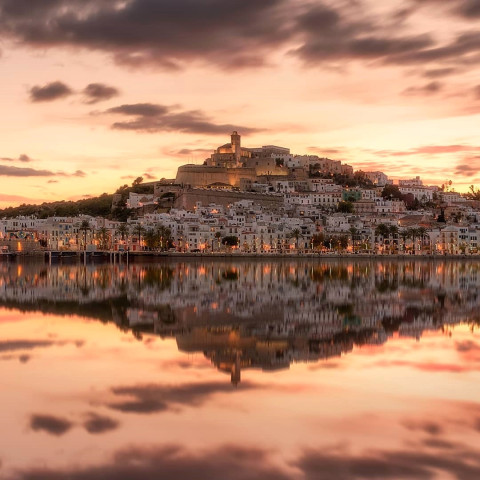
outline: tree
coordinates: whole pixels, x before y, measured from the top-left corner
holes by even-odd
[[[303,234],[301,233],[300,229],[296,228],[289,233],[288,237],[289,239],[294,238],[295,240],[295,249],[298,250],[298,242],[299,238],[303,238]]]
[[[132,233],[138,237],[138,244],[140,249],[142,248],[141,243],[142,239],[142,235],[145,233],[145,229],[142,225],[138,223],[132,227]]]
[[[99,244],[100,250],[106,250],[109,248],[110,242],[110,234],[107,228],[103,227],[101,227],[96,233],[96,239],[98,240]]]
[[[343,201],[339,202],[337,209],[338,212],[345,213],[353,213],[354,209],[354,206],[352,202],[348,201]]]
[[[159,239],[159,245],[161,250],[165,250],[173,246],[173,240],[171,235],[172,233],[170,229],[169,228],[162,225],[158,225],[156,232]]]
[[[132,187],[134,187],[140,185],[143,181],[143,177],[140,176],[136,178],[132,183]]]
[[[469,191],[466,195],[467,198],[471,200],[480,201],[480,189],[476,189],[474,185],[470,185],[469,187]]]
[[[313,248],[317,248],[323,246],[325,241],[325,235],[322,233],[318,233],[314,235],[313,234],[311,241]]]
[[[220,247],[220,240],[222,236],[221,232],[217,231],[214,236],[215,237],[217,241],[218,247]],[[213,252],[213,248],[212,246],[212,250]]]
[[[403,196],[399,189],[400,188],[396,185],[390,184],[386,184],[384,188],[381,195],[384,199],[390,199],[395,198],[401,200],[403,200]]]
[[[120,235],[122,241],[126,240],[125,239],[125,237],[128,233],[128,225],[125,223],[121,223],[117,228],[115,232],[116,234]]]
[[[231,235],[229,236],[227,236],[223,237],[222,242],[223,245],[231,247],[236,246],[237,246],[239,241],[238,237]]]
[[[84,250],[86,250],[87,235],[87,231],[91,230],[91,228],[90,224],[88,220],[83,220],[79,228],[79,231],[83,231],[83,235],[84,239],[83,243],[84,245]]]
[[[158,248],[159,246],[159,236],[156,230],[152,228],[150,228],[144,232],[144,242],[146,246],[149,250],[154,250]]]
[[[382,223],[377,226],[375,230],[375,234],[376,236],[381,238],[382,245],[384,248],[385,244],[385,239],[389,236],[390,230],[389,226],[385,224]]]
[[[352,226],[349,228],[350,236],[351,234],[352,246],[352,252],[355,253],[355,242],[358,231],[358,230],[356,227]]]

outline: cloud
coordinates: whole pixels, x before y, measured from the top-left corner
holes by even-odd
[[[49,170],[41,170],[30,168],[26,168],[7,166],[0,166],[0,176],[25,177],[42,177],[55,176],[56,174]]]
[[[458,71],[457,70],[457,69],[450,67],[446,67],[448,68],[441,68],[431,69],[424,72],[423,76],[427,78],[435,78],[444,77],[452,74]]]
[[[480,171],[480,155],[475,156],[470,156],[465,158],[456,165],[454,170],[456,175],[461,176],[470,176],[474,175]]]
[[[4,35],[31,46],[40,48],[53,47],[78,47],[110,53],[117,63],[136,66],[146,64],[152,64],[173,70],[193,61],[206,61],[224,68],[235,69],[265,65],[266,52],[283,44],[289,36],[284,22],[287,12],[281,12],[287,0],[229,0],[184,0],[180,3],[176,0],[130,0],[119,7],[118,2],[91,0],[73,0],[69,2],[61,0],[49,0],[31,7],[31,0],[1,0],[0,5],[0,27]]]
[[[119,387],[112,388],[112,392],[117,396],[124,396],[131,397],[131,399],[119,402],[110,403],[108,406],[113,409],[128,413],[148,414],[170,410],[182,406],[200,406],[212,396],[219,393],[231,393],[233,390],[231,385],[224,383],[207,382],[205,383],[199,383],[180,385],[147,385]],[[252,384],[242,383],[241,389],[251,389],[255,388]]]
[[[414,431],[422,431],[430,435],[435,436],[443,434],[443,428],[439,423],[431,421],[404,421],[403,426],[409,430]]]
[[[18,161],[19,162],[27,163],[32,161],[32,160],[29,156],[25,154],[21,154],[18,158],[14,159],[16,158],[4,157],[0,158],[1,161],[16,162]]]
[[[38,169],[31,168],[0,165],[0,176],[19,177],[51,177],[55,176],[66,177],[78,177],[82,178],[86,176],[86,173],[80,170],[75,171],[74,173],[58,172],[54,172],[50,170]]]
[[[385,150],[369,151],[369,152],[382,157],[389,157],[391,156],[396,157],[418,155],[430,155],[449,154],[463,152],[480,151],[480,146],[455,144],[453,145],[429,145],[413,148],[409,150]]]
[[[91,83],[82,91],[86,99],[85,103],[90,104],[94,104],[103,101],[108,100],[114,97],[119,95],[119,91],[117,88],[100,83]]]
[[[478,86],[474,87],[474,94],[476,98],[480,100],[480,85],[476,85]]]
[[[415,23],[414,12],[433,0],[418,0],[400,10],[393,8],[391,12],[379,15],[364,2],[354,1],[261,0],[181,0],[130,0],[123,2],[108,0],[50,0],[36,3],[33,8],[31,0],[0,0],[0,29],[3,37],[34,48],[71,48],[105,52],[119,64],[134,67],[152,65],[166,69],[177,70],[198,62],[216,66],[229,71],[268,66],[273,58],[289,53],[307,66],[330,64],[335,67],[353,61],[379,65],[430,65],[437,69],[478,63],[480,52],[480,33],[470,30],[451,31],[450,41],[443,42],[420,22]],[[445,8],[445,14],[469,20],[478,18],[478,0],[459,0],[453,8]],[[436,0],[440,9],[447,3]],[[441,62],[449,62],[448,66],[442,67]]]
[[[33,102],[41,102],[52,101],[63,98],[72,94],[73,92],[70,87],[63,83],[59,81],[55,81],[50,83],[43,86],[35,86],[30,89],[30,100]]]
[[[0,353],[7,352],[22,350],[29,350],[48,347],[55,345],[56,343],[55,341],[45,340],[10,340],[8,341],[0,341]]]
[[[443,89],[443,84],[437,81],[434,81],[419,87],[410,87],[403,91],[403,95],[431,95],[437,93]]]
[[[169,445],[150,449],[130,447],[116,452],[114,456],[104,463],[96,466],[78,466],[68,469],[60,470],[44,467],[25,469],[16,472],[15,480],[38,480],[42,479],[57,480],[136,480],[145,479],[168,480],[190,480],[195,478],[233,480],[286,480],[292,478],[274,464],[268,452],[259,448],[247,448],[231,445],[224,445],[212,450],[206,450],[198,452],[191,452],[179,445]]]
[[[51,435],[60,436],[68,432],[72,428],[73,424],[69,421],[65,419],[48,415],[36,414],[31,416],[30,423],[30,428],[34,431],[42,431]]]
[[[94,413],[89,413],[87,419],[83,425],[87,432],[91,434],[101,434],[118,428],[119,422],[111,418],[106,416],[102,416]]]
[[[436,452],[417,450],[378,450],[363,452],[358,455],[341,452],[313,450],[306,450],[295,464],[303,473],[305,480],[324,480],[338,478],[345,480],[376,479],[380,480],[405,478],[420,479],[429,479],[437,478],[439,472],[451,478],[466,480],[474,480],[480,476],[480,464],[478,460],[478,452],[462,450],[460,445],[455,451],[449,452],[443,451],[441,456]]]
[[[261,131],[258,129],[229,124],[217,124],[207,117],[203,112],[198,110],[192,111],[176,112],[173,107],[148,103],[140,103],[138,104],[127,104],[108,109],[105,113],[130,117],[135,117],[134,120],[119,122],[115,122],[111,127],[115,129],[138,131],[143,132],[154,133],[164,131],[173,131],[186,133],[205,134],[226,134],[234,130],[247,134]]]
[[[154,180],[158,178],[156,175],[151,174],[147,172],[146,172],[142,174],[142,176],[143,178],[149,180]]]

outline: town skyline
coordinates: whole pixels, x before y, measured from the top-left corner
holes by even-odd
[[[0,64],[4,73],[0,98],[4,107],[1,125],[0,174],[2,181],[0,207],[60,200],[73,200],[110,192],[142,175],[146,181],[174,177],[179,165],[203,162],[232,130],[240,132],[247,147],[276,144],[290,148],[292,153],[332,158],[364,171],[381,170],[394,180],[421,176],[426,184],[440,185],[451,179],[455,190],[465,192],[471,184],[480,186],[480,147],[477,133],[480,116],[480,86],[478,82],[480,42],[475,26],[479,13],[476,3],[468,0],[451,3],[396,0],[383,6],[371,0],[310,2],[293,0],[184,2],[139,0],[66,2],[58,0],[37,4],[24,0],[0,0]]]

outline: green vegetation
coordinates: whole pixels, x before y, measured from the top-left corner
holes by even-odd
[[[23,204],[17,207],[9,207],[4,209],[0,209],[0,218],[13,218],[19,216],[34,216],[41,219],[56,216],[66,217],[82,215],[99,216],[114,220],[125,221],[133,213],[131,209],[126,208],[126,201],[130,192],[148,194],[153,194],[153,186],[140,184],[138,182],[142,177],[138,177],[133,183],[131,187],[124,185],[118,188],[115,193],[120,195],[120,198],[112,210],[112,204],[115,195],[104,193],[100,196],[74,201],[67,201],[45,202],[39,205],[31,204]]]

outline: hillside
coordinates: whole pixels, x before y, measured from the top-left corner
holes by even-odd
[[[118,202],[116,207],[112,209],[112,202],[114,195],[105,193],[99,196],[75,201],[65,201],[45,202],[39,205],[33,204],[23,204],[19,206],[0,209],[0,218],[13,218],[19,216],[34,216],[38,218],[45,218],[53,216],[76,216],[81,215],[100,216],[115,220],[125,221],[132,212],[126,206],[126,201],[130,192],[141,193],[153,193],[153,185],[143,185],[138,183],[131,186],[124,185],[118,188],[115,194],[121,195],[121,200]]]

